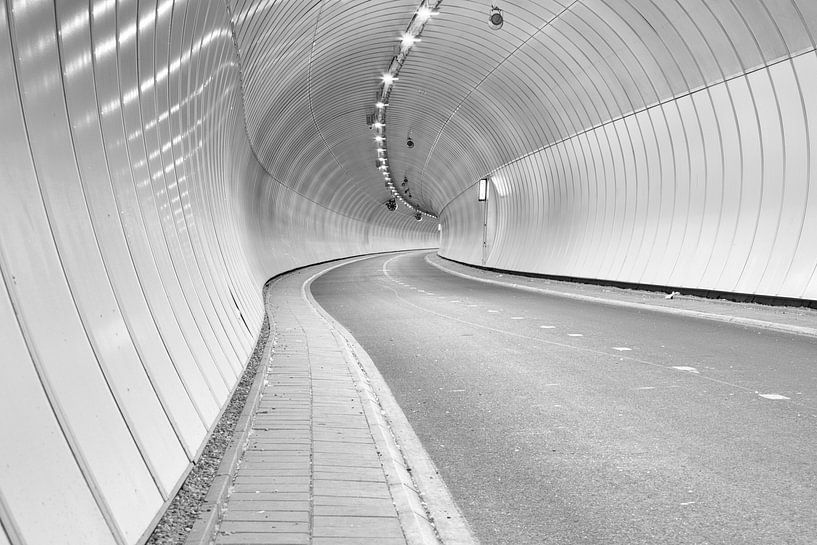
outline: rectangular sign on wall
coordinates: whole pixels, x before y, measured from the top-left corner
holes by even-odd
[[[478,201],[487,201],[488,185],[488,178],[484,178],[479,180],[478,191]]]

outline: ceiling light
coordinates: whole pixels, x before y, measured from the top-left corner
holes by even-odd
[[[497,30],[501,29],[504,23],[504,18],[502,14],[502,10],[495,6],[492,6],[491,12],[489,18],[489,24],[492,29]]]
[[[386,126],[383,123],[379,122],[375,122],[374,124],[373,122],[373,127],[378,128],[382,128]]]
[[[424,22],[428,20],[431,16],[435,14],[431,8],[426,5],[419,8],[416,15],[419,22]]]
[[[379,136],[375,136],[375,141],[380,142],[381,142],[385,139],[383,137],[378,135]]]
[[[401,45],[404,47],[412,47],[415,43],[421,41],[413,35],[409,33],[403,33],[401,37]]]
[[[393,82],[398,81],[399,78],[396,77],[389,73],[385,73],[382,77],[383,82],[387,85],[391,85]]]
[[[376,105],[377,108],[383,108],[389,104],[382,102],[377,102]]]

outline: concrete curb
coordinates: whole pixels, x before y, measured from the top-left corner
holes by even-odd
[[[346,261],[317,273],[302,284],[302,293],[313,309],[327,324],[340,344],[345,347],[349,363],[371,427],[372,435],[379,451],[398,516],[409,545],[479,545],[434,465],[372,360],[351,334],[319,305],[312,295],[309,287],[316,278],[336,268],[355,261]]]
[[[235,428],[232,439],[224,454],[203,504],[200,514],[185,541],[185,545],[211,545],[215,540],[223,512],[241,457],[248,443],[252,427],[253,418],[261,398],[262,388],[266,378],[274,342],[274,325],[270,320],[269,335],[261,359],[243,409]]]
[[[438,263],[432,261],[429,254],[424,258],[427,263],[442,271],[459,277],[486,283],[564,298],[648,311],[720,322],[785,333],[817,338],[817,329],[806,327],[741,317],[724,315],[691,310],[666,307],[644,303],[638,303],[559,291],[478,277],[450,269]]]

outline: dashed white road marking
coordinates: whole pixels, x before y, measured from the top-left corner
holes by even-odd
[[[470,308],[475,308],[479,306],[480,305],[474,304],[470,304],[466,306]]]
[[[512,320],[522,320],[525,318],[523,317],[518,316],[514,317],[511,317]]]
[[[626,347],[612,347],[613,350],[620,351],[630,351],[633,349]]]
[[[548,325],[540,325],[539,327],[543,329],[554,329],[555,327],[556,326]]]
[[[489,313],[497,313],[500,311],[496,310],[488,310]]]
[[[672,366],[671,368],[675,369],[675,370],[693,373],[695,374],[699,374],[699,372],[696,368],[687,366]]]
[[[791,398],[778,394],[759,394],[760,397],[771,400],[788,400]]]
[[[575,333],[569,333],[568,336],[573,337],[583,337],[583,334]]]
[[[657,387],[649,386],[646,386],[642,387],[638,387],[634,389],[636,390],[651,390],[656,388]]]
[[[458,303],[461,301],[457,300],[450,300],[449,303]]]

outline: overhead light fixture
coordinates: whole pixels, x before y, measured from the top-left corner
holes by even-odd
[[[412,47],[415,43],[420,41],[420,39],[410,33],[407,32],[402,34],[401,39],[401,45],[404,47]]]
[[[497,30],[501,29],[504,23],[504,18],[502,14],[502,10],[495,6],[492,6],[491,11],[489,18],[489,24],[492,29]]]
[[[377,108],[381,109],[387,106],[388,106],[388,104],[383,102],[378,102],[375,104]]]
[[[383,142],[384,138],[385,137],[381,136],[377,135],[379,136],[375,136],[375,138],[374,138],[376,142]]]
[[[399,79],[393,75],[389,73],[385,73],[387,74],[383,74],[382,78],[383,82],[387,85],[390,85]]]
[[[417,20],[422,23],[427,21],[431,16],[436,13],[427,5],[422,5],[418,10],[416,14]]]
[[[380,122],[374,122],[372,126],[378,129],[385,127],[385,124],[384,124]]]

